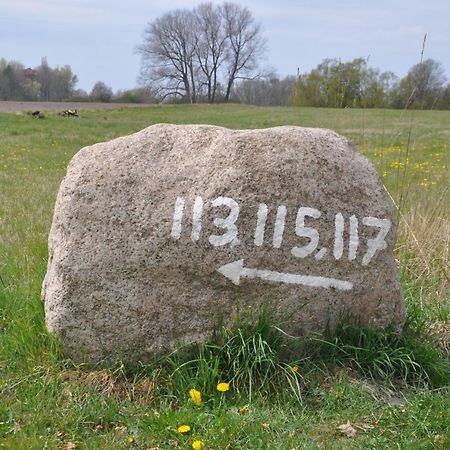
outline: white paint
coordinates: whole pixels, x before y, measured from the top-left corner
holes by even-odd
[[[314,228],[310,227],[305,227],[305,217],[311,217],[317,220],[321,215],[320,211],[314,208],[304,207],[300,207],[297,214],[296,221],[296,226],[295,231],[297,236],[309,238],[310,242],[306,245],[302,247],[298,247],[296,246],[291,249],[291,253],[296,257],[300,258],[304,258],[314,252],[318,245],[319,241],[319,235],[318,231]]]
[[[175,204],[175,208],[173,218],[173,222],[171,232],[171,237],[176,240],[180,238],[181,234],[182,226],[182,221],[185,204],[185,199],[182,197],[177,197]]]
[[[327,248],[322,248],[316,253],[315,258],[317,260],[321,260],[327,253]]]
[[[267,218],[268,210],[268,206],[262,202],[259,206],[257,214],[257,221],[254,238],[254,246],[261,246],[264,240],[265,228]]]
[[[239,285],[241,277],[254,279],[257,278],[270,282],[274,282],[301,285],[323,288],[333,288],[341,290],[351,290],[353,287],[353,283],[348,281],[318,276],[310,276],[256,269],[246,268],[244,266],[244,260],[240,259],[231,263],[226,264],[217,269],[222,275],[231,280],[234,284]]]
[[[221,196],[212,201],[211,204],[214,207],[227,206],[230,210],[229,215],[225,218],[215,218],[213,222],[216,227],[222,228],[228,231],[222,235],[213,235],[209,236],[209,241],[214,247],[223,246],[230,243],[234,246],[240,241],[237,240],[238,230],[235,223],[239,215],[239,206],[237,202],[231,198]]]
[[[340,213],[335,214],[335,231],[334,248],[333,252],[335,260],[339,260],[342,257],[344,244],[343,240],[344,228],[344,216]]]
[[[280,205],[277,209],[276,219],[275,222],[273,238],[273,248],[280,248],[282,243],[285,225],[285,220],[287,212],[286,206]]]
[[[203,200],[201,197],[196,197],[195,200],[193,210],[193,218],[191,236],[192,241],[195,242],[199,240],[202,227]]]
[[[296,246],[291,249],[291,254],[298,258],[304,258],[313,254],[316,261],[321,261],[329,251],[326,247],[319,248],[319,233],[316,228],[304,226],[306,218],[318,219],[322,216],[320,211],[314,208],[306,207],[300,207],[296,215],[295,232],[298,237],[310,239],[305,246]],[[228,216],[224,218],[218,217],[213,219],[214,226],[225,230],[223,235],[209,235],[208,240],[215,248],[229,244],[231,248],[235,247],[240,244],[236,222],[239,216],[240,210],[239,204],[233,198],[220,196],[211,202],[211,206],[215,208],[224,206],[230,209]],[[367,266],[378,251],[386,249],[387,245],[385,239],[392,225],[390,219],[381,219],[374,217],[364,217],[362,221],[364,225],[378,228],[379,232],[375,238],[367,240],[367,250],[362,259],[362,265]],[[344,243],[345,221],[343,214],[339,212],[335,216],[335,227],[333,253],[335,259],[340,261],[344,252]],[[264,240],[269,208],[267,204],[260,203],[257,210],[256,227],[254,233],[254,243],[255,247],[262,247]],[[352,215],[349,219],[348,261],[353,261],[357,258],[358,250],[360,244],[359,231],[359,222],[356,216]],[[185,197],[176,197],[171,233],[173,240],[178,240],[181,236],[186,206]],[[205,205],[202,197],[198,196],[194,200],[192,221],[191,240],[196,243],[201,237],[203,212]],[[277,207],[272,244],[274,248],[279,249],[283,242],[287,212],[286,206],[281,205]]]
[[[363,224],[365,225],[379,228],[379,231],[377,235],[374,239],[368,239],[367,243],[368,247],[367,251],[363,258],[362,263],[364,266],[368,265],[373,257],[377,251],[381,250],[386,249],[387,245],[385,238],[389,231],[391,227],[391,221],[388,219],[381,219],[374,217],[363,217]]]
[[[348,260],[352,262],[355,258],[356,260],[358,246],[359,246],[358,223],[358,218],[357,220],[356,216],[352,215],[350,218],[350,228],[349,247]]]

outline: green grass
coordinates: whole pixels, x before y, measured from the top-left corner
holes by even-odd
[[[127,448],[188,448],[196,437],[202,438],[208,448],[258,449],[325,448],[450,448],[450,406],[448,362],[450,315],[449,237],[450,233],[450,111],[342,110],[305,108],[261,108],[232,105],[179,105],[131,109],[83,112],[78,120],[50,114],[40,121],[27,116],[0,114],[0,448],[15,449],[69,448],[75,442],[78,448],[104,449]],[[46,268],[47,240],[57,190],[70,158],[83,146],[131,133],[159,122],[182,123],[210,123],[232,128],[256,128],[283,125],[295,125],[330,128],[350,138],[373,162],[397,207],[399,237],[396,254],[410,317],[403,335],[373,333],[343,325],[338,334],[295,341],[279,332],[269,315],[260,315],[256,323],[242,318],[232,330],[219,330],[215,341],[208,345],[181,350],[165,359],[144,367],[87,371],[64,360],[56,341],[46,333],[40,289]],[[204,398],[200,407],[195,407],[186,392],[192,387],[201,390]],[[336,428],[349,420],[357,434],[349,439]],[[230,391],[220,394],[214,387],[219,380],[232,382]],[[193,428],[187,437],[176,432],[177,425],[187,423]],[[242,406],[249,406],[246,415],[238,412]]]

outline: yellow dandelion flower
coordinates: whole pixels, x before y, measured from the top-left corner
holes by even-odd
[[[201,404],[202,400],[201,392],[195,389],[190,389],[189,391],[189,395],[196,406],[198,406]]]
[[[394,169],[399,169],[404,167],[404,164],[400,161],[393,161],[392,163],[391,161],[390,167]]]
[[[238,407],[238,412],[241,414],[247,414],[249,412],[249,408],[248,406]]]
[[[135,438],[133,436],[129,436],[127,439],[127,442],[130,444],[134,444],[135,442]]]
[[[187,433],[191,431],[191,427],[188,425],[182,425],[177,428],[177,431],[182,434]]]
[[[195,450],[202,450],[204,446],[204,442],[200,440],[195,440],[192,444],[192,448]]]
[[[300,369],[299,366],[295,365],[291,367],[291,371],[295,373],[298,373]]]
[[[217,384],[217,390],[220,392],[225,392],[229,390],[230,388],[230,387],[229,383],[223,382],[221,382]]]

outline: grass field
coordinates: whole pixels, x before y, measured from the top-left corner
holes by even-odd
[[[81,118],[65,118],[49,113],[45,119],[34,119],[26,115],[0,114],[0,448],[12,449],[73,448],[107,449],[124,448],[191,448],[194,441],[204,441],[204,449],[397,448],[450,448],[450,385],[449,362],[450,330],[450,192],[450,112],[295,108],[261,108],[232,105],[200,106],[183,105],[81,112]],[[227,352],[206,348],[195,363],[183,365],[178,357],[131,371],[123,366],[109,370],[86,371],[64,360],[54,339],[46,334],[40,288],[46,270],[47,240],[57,190],[69,160],[81,147],[133,132],[159,122],[176,123],[210,123],[232,128],[260,128],[287,124],[332,129],[350,138],[374,163],[396,207],[399,229],[396,255],[409,313],[404,339],[364,335],[364,339],[348,332],[320,343],[308,354],[277,362],[277,366],[249,368],[249,376],[222,393],[215,390],[216,383],[229,372],[205,375],[213,363],[223,364],[225,354],[232,357],[236,334],[228,342]],[[255,336],[275,347],[278,341],[265,328],[238,335],[248,347],[241,367],[248,365],[256,351],[247,345]],[[296,369],[286,379],[293,381],[294,387],[275,382],[280,367]],[[197,407],[187,393],[190,387],[201,390],[204,399]],[[191,432],[178,433],[177,426],[190,424]],[[250,378],[256,385],[251,396],[247,388]],[[279,354],[270,352],[269,364],[276,360]]]

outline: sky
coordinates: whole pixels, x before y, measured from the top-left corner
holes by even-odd
[[[237,0],[238,4],[248,7],[262,27],[263,34],[267,40],[267,54],[261,65],[274,68],[279,76],[295,75],[298,67],[302,73],[311,70],[325,58],[339,58],[344,61],[360,57],[368,58],[370,65],[403,77],[411,66],[419,62],[424,34],[428,33],[424,58],[434,58],[442,63],[448,78],[450,78],[450,34],[449,30],[450,0],[275,0]],[[140,58],[134,49],[143,41],[143,32],[147,24],[169,10],[192,7],[202,2],[190,0],[0,0],[0,57],[21,62],[27,67],[39,66],[42,57],[46,57],[51,67],[69,64],[79,80],[77,87],[90,91],[95,82],[101,80],[116,90],[136,87],[140,68]]]

